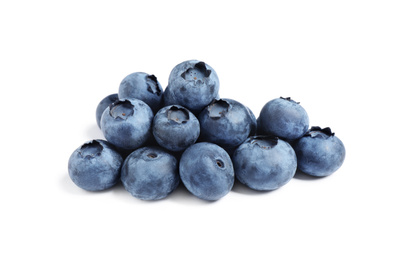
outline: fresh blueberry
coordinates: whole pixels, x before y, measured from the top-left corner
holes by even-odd
[[[340,168],[345,158],[345,148],[341,140],[332,133],[330,128],[312,127],[304,136],[297,140],[293,147],[295,150],[297,156],[298,168],[302,172],[315,177],[322,177],[330,175]]]
[[[262,136],[252,136],[237,148],[232,157],[236,176],[239,181],[252,189],[263,191],[275,190],[284,185],[292,179],[296,171],[297,165],[297,161],[295,153],[292,147],[286,142],[276,137]]]
[[[108,106],[103,113],[101,120],[101,129],[105,137],[109,142],[118,147],[129,150],[138,148],[144,144],[149,138],[151,134],[151,128],[153,117],[153,113],[149,106],[141,100],[135,99],[121,99]]]
[[[186,149],[180,160],[180,176],[182,181],[187,189],[198,198],[211,201],[220,199],[230,191],[234,183],[234,173],[232,161],[226,151],[217,145],[211,143],[201,142],[193,145]]]
[[[150,106],[155,114],[163,105],[163,90],[160,84],[155,76],[142,72],[135,72],[125,77],[120,84],[118,94],[120,99],[138,99],[143,101]]]
[[[185,107],[196,115],[206,106],[212,102],[218,95],[219,85],[219,79],[214,69],[205,63],[197,60],[190,60],[181,63],[174,67],[170,74],[167,88],[165,89],[164,96],[164,101],[166,106],[171,105],[180,105]]]
[[[131,193],[134,197],[144,200],[157,200],[165,198],[178,186],[179,182],[178,164],[176,158],[159,147],[144,147],[136,150],[129,155],[124,162],[122,167],[121,180],[126,190]]]
[[[235,148],[246,140],[253,128],[253,121],[250,113],[246,107],[237,101],[230,99],[218,99],[220,100],[215,100],[209,105],[199,114],[198,118],[200,122],[201,132],[200,137],[202,141],[214,143],[219,145],[226,149]]]
[[[113,186],[119,181],[120,171],[123,160],[119,153],[115,151],[114,147],[104,140],[93,140],[88,142],[87,142],[75,150],[69,158],[68,167],[69,175],[72,181],[80,188],[90,191],[99,191],[107,189]]]
[[[99,128],[101,127],[100,123],[102,114],[107,107],[114,102],[116,102],[119,98],[118,99],[118,94],[113,94],[109,95],[101,100],[96,109],[96,121]]]
[[[153,122],[153,134],[158,144],[163,147],[171,151],[182,151],[197,141],[200,133],[200,127],[198,119],[187,109],[178,105],[171,105],[163,108],[155,115]]]
[[[294,140],[299,138],[304,135],[307,131],[309,126],[309,119],[307,114],[304,108],[298,103],[289,98],[284,98],[280,98],[274,99],[265,104],[261,111],[259,118],[260,120],[259,124],[261,129],[259,130],[265,135],[273,135],[281,138],[287,140]]]

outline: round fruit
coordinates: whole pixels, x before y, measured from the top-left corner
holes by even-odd
[[[151,134],[151,128],[153,117],[153,113],[149,106],[141,100],[133,99],[120,99],[109,106],[103,113],[101,120],[101,129],[105,137],[109,142],[118,147],[124,149],[136,149],[142,146],[149,138]]]
[[[312,127],[308,133],[307,133],[294,144],[294,148],[297,156],[298,168],[303,172],[312,176],[321,177],[327,176],[333,173],[341,167],[345,158],[345,148],[341,140],[332,133],[330,128]]]
[[[289,98],[281,98],[283,97],[269,101],[262,109],[259,118],[260,122],[259,123],[260,127],[259,132],[265,135],[272,135],[290,141],[297,139],[304,135],[307,131],[309,126],[309,119],[307,114],[304,108],[298,103]]]
[[[222,148],[215,144],[203,142],[192,145],[186,149],[180,160],[180,176],[182,181],[187,189],[198,198],[211,201],[220,199],[230,191],[234,183],[234,173],[232,161],[226,151]]]
[[[135,197],[144,200],[158,200],[166,197],[177,187],[179,183],[178,164],[176,158],[159,147],[144,147],[136,150],[127,157],[122,167],[121,179],[125,189]]]
[[[242,183],[253,189],[265,191],[274,190],[284,185],[292,179],[296,171],[297,165],[297,161],[295,153],[292,147],[286,142],[281,140],[276,137],[262,136],[254,136],[249,138],[236,149],[233,155],[233,161],[236,177]]]
[[[104,140],[92,140],[82,145],[73,152],[69,159],[68,166],[68,170],[70,178],[80,188],[90,191],[99,191],[107,189],[115,185],[119,180],[121,165],[123,160],[119,153],[115,151],[114,147]]]

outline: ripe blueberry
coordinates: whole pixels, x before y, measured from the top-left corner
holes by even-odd
[[[265,104],[261,111],[259,118],[260,122],[258,123],[260,126],[259,132],[265,135],[271,135],[279,137],[286,140],[291,141],[299,138],[304,135],[307,131],[309,126],[309,119],[307,114],[303,107],[298,103],[289,98],[284,98],[280,98],[274,99]]]
[[[198,117],[201,127],[201,140],[217,144],[226,149],[231,149],[236,147],[245,141],[254,127],[253,119],[251,114],[245,106],[235,100],[229,99],[219,99],[214,101],[202,111]]]
[[[295,153],[292,147],[286,142],[276,137],[262,136],[254,136],[250,137],[236,149],[232,157],[236,176],[239,181],[252,189],[265,191],[274,190],[284,185],[292,179],[296,171],[297,165],[297,161]]]
[[[121,166],[123,161],[119,153],[115,151],[114,147],[104,140],[92,140],[82,145],[73,152],[69,159],[68,168],[69,175],[72,181],[80,188],[90,191],[98,191],[108,189],[117,183],[119,179]]]
[[[188,60],[190,61],[185,61],[175,66],[171,72],[169,78],[168,85],[164,92],[164,101],[166,106],[171,105],[180,105],[185,107],[190,110],[193,114],[197,115],[203,108],[209,104],[218,96],[219,84],[218,76],[212,67],[205,63],[197,60]]]
[[[180,160],[180,176],[185,186],[189,191],[200,199],[209,200],[218,200],[227,194],[233,186],[234,182],[234,171],[232,162],[229,156],[225,150],[219,146],[211,143],[201,142],[193,145],[186,149]]]
[[[345,158],[345,148],[341,140],[332,133],[330,128],[312,127],[304,136],[295,142],[294,147],[297,157],[298,169],[306,174],[318,177],[322,177],[330,175],[340,168]]]
[[[133,99],[120,99],[109,106],[103,113],[101,120],[101,129],[106,139],[115,146],[125,149],[135,149],[141,147],[149,138],[151,134],[151,128],[153,117],[153,113],[149,106],[141,100]]]
[[[118,94],[120,99],[137,99],[141,100],[150,106],[155,114],[163,105],[163,90],[160,84],[155,76],[142,72],[135,72],[125,77],[120,84]]]
[[[177,159],[172,155],[158,147],[144,147],[136,150],[128,156],[123,164],[122,169],[121,179],[125,189],[135,197],[144,200],[158,200],[166,197],[178,186],[179,182],[178,166]]]
[[[187,109],[178,105],[171,105],[163,108],[155,115],[153,122],[153,134],[158,144],[170,151],[182,151],[197,141],[200,133],[200,127],[199,122],[195,116]]]

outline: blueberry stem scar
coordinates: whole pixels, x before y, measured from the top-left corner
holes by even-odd
[[[158,96],[162,95],[161,90],[158,86],[158,84],[157,77],[154,75],[148,75],[146,81],[147,87],[147,91],[151,93],[156,94]]]
[[[195,64],[193,68],[189,68],[181,74],[181,76],[183,79],[187,79],[187,74],[189,74],[196,70],[200,72],[204,78],[208,78],[210,75],[211,74],[211,70],[209,70],[206,68],[206,64],[203,62],[199,62]],[[199,79],[197,77],[193,77],[194,81],[195,80]]]
[[[322,127],[316,126],[312,126],[310,129],[304,136],[309,136],[313,137],[312,132],[321,132],[327,135],[328,136],[333,136],[336,134],[332,132],[330,127],[320,128]]]
[[[297,102],[292,99],[290,98],[292,97],[285,97],[287,98],[280,97],[281,99],[292,102],[298,104],[300,104],[300,102]]]
[[[218,99],[220,100],[216,100],[211,103],[208,108],[209,117],[214,118],[212,119],[217,119],[224,116],[229,110],[230,106],[230,104],[226,101],[222,99]]]
[[[103,149],[103,147],[98,141],[94,140],[91,141],[86,143],[82,145],[79,151],[79,153],[82,157],[87,158],[93,158],[100,155]]]
[[[109,106],[110,110],[109,112],[112,117],[116,119],[118,118],[123,119],[125,119],[130,116],[134,114],[134,107],[129,100],[119,100],[113,103]]]
[[[255,136],[250,138],[248,142],[249,142],[252,144],[258,145],[260,148],[265,149],[270,149],[276,146],[278,143],[279,138],[278,137],[266,136]]]
[[[185,109],[180,107],[174,106],[171,107],[171,108],[167,110],[167,117],[168,119],[177,123],[180,124],[186,123],[189,119],[189,112]]]

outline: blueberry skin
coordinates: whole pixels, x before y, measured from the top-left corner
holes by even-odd
[[[201,132],[200,136],[201,140],[217,144],[226,149],[235,148],[247,139],[254,126],[252,116],[246,107],[237,101],[230,99],[220,99],[214,101],[201,112],[198,117],[201,128]]]
[[[197,115],[203,108],[209,104],[218,96],[219,86],[219,80],[215,70],[206,63],[196,60],[188,60],[176,65],[171,72],[169,78],[168,85],[164,92],[164,98],[165,106],[172,105],[180,105],[185,107],[190,110],[193,114]]]
[[[248,138],[245,142],[238,147],[232,156],[236,177],[240,182],[252,189],[262,191],[268,191],[277,189],[289,182],[293,177],[297,168],[297,160],[296,155],[292,147],[286,142],[275,137],[263,136],[253,136]]]
[[[309,118],[307,113],[303,107],[298,103],[289,98],[284,98],[280,98],[274,99],[265,104],[260,113],[259,119],[260,131],[265,135],[272,135],[288,140],[294,140],[299,138],[304,135],[307,131],[309,127]]]
[[[119,153],[115,151],[114,147],[106,141],[97,139],[85,143],[74,151],[71,155],[68,162],[68,172],[71,179],[77,186],[85,190],[92,191],[98,191],[105,190],[115,185],[119,180],[121,167],[123,160]]]
[[[163,108],[156,114],[153,120],[153,135],[158,144],[168,150],[177,152],[185,150],[188,147],[196,142],[200,133],[200,127],[198,119],[187,109],[178,105],[171,105]]]
[[[293,149],[294,148],[297,156],[298,168],[302,172],[315,177],[322,177],[329,176],[340,168],[344,161],[346,152],[344,145],[341,140],[332,133],[330,128],[321,129],[320,127],[312,127],[308,133],[294,143]]]
[[[128,150],[133,150],[142,146],[149,138],[151,134],[151,129],[153,117],[153,113],[150,107],[143,101],[136,99],[120,99],[109,106],[103,113],[101,120],[101,129],[106,139],[114,145],[120,148]]]
[[[143,101],[150,106],[155,114],[163,105],[163,90],[160,84],[155,76],[142,72],[135,72],[125,77],[120,84],[118,94],[120,99],[138,99]]]
[[[108,96],[101,100],[96,109],[96,121],[99,128],[101,128],[100,121],[101,121],[101,117],[104,111],[108,106],[114,102],[116,102],[119,98],[118,99],[118,94],[115,93],[115,94],[108,95]]]
[[[121,180],[125,189],[135,197],[144,200],[158,200],[166,197],[178,186],[179,182],[178,163],[175,157],[159,147],[144,147],[136,150],[129,155],[123,163],[121,175]]]
[[[211,143],[201,142],[193,145],[186,149],[181,158],[179,170],[181,179],[185,186],[192,194],[201,199],[211,201],[218,200],[227,194],[233,186],[234,182],[234,171],[232,162],[229,156],[225,150],[219,146]]]

